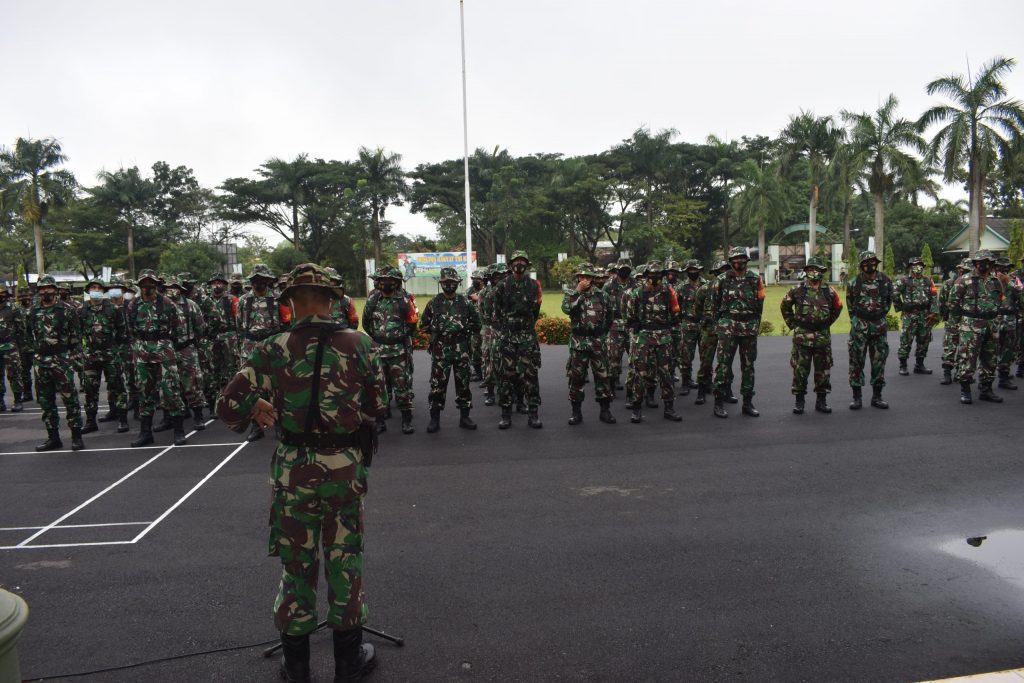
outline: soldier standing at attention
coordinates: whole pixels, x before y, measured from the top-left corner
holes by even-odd
[[[825,264],[817,258],[811,257],[804,269],[805,281],[791,288],[784,297],[780,307],[785,324],[792,330],[793,336],[791,359],[793,374],[792,392],[795,396],[794,414],[803,414],[808,380],[813,364],[814,388],[817,398],[814,410],[824,413],[832,412],[826,400],[831,389],[830,374],[833,363],[831,344],[830,327],[838,319],[843,307],[839,294],[823,281],[826,270]]]
[[[527,405],[529,427],[538,429],[543,427],[538,415],[541,402],[539,390],[538,371],[541,364],[540,350],[535,327],[542,303],[542,290],[540,282],[531,278],[527,272],[530,262],[526,251],[513,251],[511,261],[512,276],[504,279],[498,286],[494,298],[494,320],[498,322],[499,328],[496,350],[499,365],[498,380],[498,392],[501,409],[500,430],[511,427],[511,412],[517,390]]]
[[[937,294],[937,289],[932,279],[924,274],[924,263],[921,257],[915,256],[908,259],[909,274],[899,280],[895,286],[893,300],[895,310],[901,313],[901,324],[900,345],[898,350],[899,374],[905,376],[910,374],[907,365],[912,345],[916,342],[915,364],[913,372],[917,374],[932,374],[932,371],[924,366],[924,362],[932,336],[932,328],[936,320],[935,309]]]
[[[1022,295],[1021,305],[1018,311],[1018,332],[1017,336],[1018,344],[1015,358],[1017,365],[1015,376],[1018,378],[1024,377],[1024,291]],[[1024,288],[1024,258],[1021,258],[1021,268],[1016,269],[1013,274],[1017,281],[1022,282],[1022,288]]]
[[[182,397],[186,411],[190,409],[194,420],[193,427],[197,432],[205,429],[205,420],[203,410],[206,400],[204,393],[204,377],[199,355],[200,340],[206,335],[206,323],[198,304],[187,297],[182,283],[173,276],[167,284],[167,295],[178,309],[179,315],[177,336],[173,340],[182,392]]]
[[[672,330],[676,323],[680,309],[675,290],[662,282],[664,270],[660,262],[652,261],[647,266],[644,273],[644,281],[631,291],[626,302],[626,320],[634,335],[629,357],[630,373],[627,389],[627,399],[632,409],[631,422],[636,423],[642,422],[642,405],[644,398],[653,388],[656,383],[660,385],[663,402],[663,415],[666,420],[679,421],[683,418],[674,411],[674,391],[671,374]]]
[[[572,332],[569,343],[569,356],[566,367],[569,387],[569,399],[573,410],[568,424],[575,425],[582,423],[582,403],[585,397],[584,386],[589,366],[593,374],[595,397],[600,406],[599,420],[609,424],[616,423],[609,407],[611,396],[610,386],[611,380],[606,352],[606,337],[612,321],[612,311],[607,293],[596,284],[598,273],[589,263],[583,263],[577,269],[575,274],[577,281],[575,288],[565,293],[561,308],[570,318]]]
[[[676,356],[681,378],[681,388],[680,395],[687,396],[692,388],[700,388],[693,380],[693,362],[700,339],[700,317],[697,307],[697,294],[704,281],[699,274],[703,267],[699,261],[690,259],[685,266],[685,277],[674,286],[680,306],[680,339]]]
[[[441,269],[439,281],[442,291],[428,303],[420,321],[421,330],[431,335],[429,349],[431,356],[430,390],[428,395],[430,417],[426,432],[435,434],[440,428],[439,421],[446,399],[449,375],[455,375],[456,404],[460,411],[459,427],[471,430],[478,428],[470,417],[472,402],[470,384],[471,336],[479,332],[481,325],[479,312],[458,290],[461,280],[455,268],[446,267]],[[403,433],[411,433],[411,415],[407,432],[403,415]]]
[[[28,333],[35,351],[36,395],[48,436],[46,441],[36,446],[35,451],[60,450],[63,446],[59,434],[59,419],[55,396],[59,393],[65,408],[66,418],[72,434],[71,450],[80,450],[84,448],[82,437],[82,415],[74,377],[76,363],[80,362],[81,344],[79,322],[75,309],[58,299],[56,282],[51,275],[42,275],[37,282],[37,289],[40,299],[39,305],[33,307],[28,319]]]
[[[83,369],[85,404],[85,423],[81,433],[98,432],[97,416],[101,376],[106,376],[109,409],[118,421],[117,433],[126,433],[129,429],[127,418],[127,400],[123,377],[123,368],[119,356],[120,351],[127,342],[127,329],[123,309],[104,297],[105,285],[100,279],[92,279],[85,285],[90,301],[79,311],[79,320],[85,347]]]
[[[630,333],[626,325],[625,310],[626,293],[634,286],[634,281],[631,275],[632,271],[631,260],[622,258],[617,264],[616,274],[603,286],[608,297],[612,313],[612,326],[609,331],[607,344],[609,360],[609,371],[611,379],[610,388],[613,398],[616,391],[625,389],[621,382],[622,360],[623,354],[628,351]]]
[[[963,259],[950,276],[943,284],[939,299],[939,314],[945,325],[945,329],[943,338],[942,359],[943,377],[939,384],[946,385],[952,385],[952,372],[955,365],[956,351],[958,340],[959,319],[951,315],[949,311],[949,300],[955,281],[958,277],[971,270],[972,266],[969,259]]]
[[[373,274],[375,288],[369,295],[363,310],[362,323],[364,331],[376,342],[388,390],[384,412],[377,416],[377,429],[379,433],[386,430],[385,416],[390,410],[390,400],[393,395],[402,414],[402,430],[409,434],[412,429],[412,409],[414,396],[412,382],[411,352],[412,338],[418,323],[418,313],[414,300],[401,289],[402,275],[396,267],[383,267]]]
[[[956,365],[956,380],[961,386],[960,403],[972,404],[971,386],[977,368],[980,391],[979,400],[998,403],[1004,400],[993,392],[992,387],[996,372],[998,350],[999,314],[1004,298],[1003,283],[993,274],[994,258],[988,250],[980,250],[972,257],[973,271],[957,279],[950,297],[950,313],[960,317],[959,336]]]
[[[20,347],[20,357],[22,373],[22,387],[21,402],[33,401],[32,390],[32,376],[34,353],[31,337],[28,333],[28,316],[32,308],[32,293],[28,287],[17,291],[18,310],[23,319],[25,333],[22,338],[22,343]]]
[[[482,381],[483,377],[482,362],[482,329],[471,334],[471,365],[473,370],[471,380],[477,382]],[[484,269],[478,268],[472,272],[471,284],[467,292],[467,297],[470,303],[476,309],[479,316],[481,295],[486,287],[486,275]]]
[[[275,298],[271,289],[276,279],[272,271],[265,264],[255,264],[249,278],[252,289],[239,297],[238,306],[239,362],[249,357],[255,347],[270,336],[281,331],[282,327],[280,312]],[[254,422],[246,441],[257,441],[265,435],[259,425]]]
[[[498,364],[498,359],[495,348],[498,331],[498,321],[494,321],[494,298],[499,284],[507,275],[507,264],[499,263],[488,267],[490,274],[490,285],[481,294],[480,310],[483,324],[482,342],[483,370],[483,381],[482,385],[485,390],[484,406],[493,406],[496,401],[496,391]]]
[[[723,406],[733,379],[732,363],[738,349],[740,355],[742,408],[743,415],[758,417],[759,413],[753,405],[755,374],[754,365],[757,355],[757,342],[765,295],[764,285],[760,276],[747,270],[748,256],[744,247],[733,247],[729,253],[730,269],[718,276],[713,285],[710,295],[713,318],[717,321],[718,344],[714,394],[715,398],[714,416],[724,418],[728,415]]]
[[[698,317],[699,329],[699,341],[698,345],[699,365],[697,376],[698,391],[695,405],[703,405],[706,401],[706,396],[712,392],[713,382],[713,366],[718,344],[717,331],[717,325],[712,308],[713,299],[709,296],[713,285],[719,275],[729,269],[728,261],[720,260],[710,272],[710,279],[703,282],[696,291],[695,298],[694,310]],[[732,402],[737,401],[727,396],[726,400]]]
[[[999,345],[997,369],[998,373],[998,388],[1017,391],[1017,386],[1011,379],[1012,367],[1018,344],[1018,318],[1021,308],[1022,292],[1024,285],[1016,276],[1010,273],[1011,263],[1007,257],[1000,257],[995,263],[997,276],[1004,288],[1004,295],[999,318]]]
[[[283,571],[273,611],[275,626],[280,633],[283,653],[282,676],[288,681],[310,681],[310,635],[317,627],[317,586],[321,543],[327,588],[327,622],[332,631],[335,681],[358,681],[377,664],[372,645],[360,643],[367,613],[363,590],[363,503],[372,456],[376,446],[372,420],[384,412],[385,385],[376,346],[361,332],[340,329],[329,317],[333,299],[343,296],[324,269],[312,263],[296,266],[280,296],[294,311],[294,326],[256,346],[224,390],[218,405],[218,415],[232,430],[241,433],[255,420],[263,429],[277,424],[280,441],[271,464],[272,489],[270,554],[281,558]]]
[[[887,409],[889,404],[882,399],[882,390],[885,384],[884,372],[889,350],[887,335],[888,330],[886,318],[892,303],[893,291],[892,281],[883,273],[877,271],[879,260],[873,251],[865,251],[860,254],[859,264],[860,272],[849,282],[846,294],[847,307],[851,322],[851,330],[848,342],[849,360],[849,378],[854,398],[849,407],[852,411],[862,409],[862,388],[865,382],[864,366],[867,355],[871,359],[872,407]]]
[[[12,412],[21,412],[23,408],[23,371],[21,365],[21,352],[26,334],[24,316],[20,309],[11,305],[9,292],[5,284],[0,283],[0,413],[6,412],[4,377],[5,375],[13,393],[13,401]]]
[[[215,273],[207,283],[211,288],[211,296],[205,300],[206,307],[203,312],[208,328],[208,334],[211,340],[211,364],[214,371],[211,375],[205,394],[213,412],[217,396],[233,375],[237,355],[237,331],[238,301],[236,297],[228,293],[228,280],[220,273]]]

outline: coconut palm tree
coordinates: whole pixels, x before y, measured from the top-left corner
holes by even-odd
[[[867,185],[874,205],[875,247],[879,258],[884,260],[884,221],[886,200],[898,189],[903,181],[921,176],[917,159],[907,152],[908,148],[924,154],[925,144],[915,123],[896,116],[898,99],[892,93],[874,114],[845,112],[841,115],[851,126],[852,146],[864,155]]]
[[[404,198],[408,196],[409,190],[401,165],[402,155],[395,153],[388,154],[382,147],[371,150],[365,147],[360,147],[358,163],[361,171],[360,187],[366,193],[370,209],[370,225],[375,257],[378,264],[382,263],[382,234],[387,225],[384,219],[385,210],[390,205],[401,206]]]
[[[850,253],[852,209],[858,191],[862,191],[866,154],[849,142],[840,142],[828,170],[828,187],[835,205],[837,204],[842,217],[843,227],[843,261],[848,261]]]
[[[759,269],[761,276],[765,279],[766,257],[766,229],[768,225],[777,226],[781,224],[788,209],[785,191],[781,182],[778,165],[764,167],[749,159],[739,169],[738,185],[740,189],[732,201],[733,207],[742,223],[756,225],[758,229]]]
[[[800,158],[806,159],[808,166],[808,179],[810,183],[809,212],[809,234],[810,254],[816,254],[816,219],[820,196],[820,182],[842,136],[842,129],[835,126],[831,116],[815,117],[813,113],[808,111],[801,111],[798,115],[791,117],[788,126],[782,131],[783,145],[783,171],[788,170]]]
[[[5,167],[5,181],[0,190],[7,202],[13,199],[18,206],[21,217],[33,229],[35,246],[37,274],[45,273],[42,231],[43,221],[52,205],[60,206],[73,199],[75,189],[77,185],[73,173],[58,167],[67,161],[59,143],[54,137],[39,140],[18,138],[13,149],[0,148],[0,166]]]
[[[141,176],[137,166],[126,169],[123,168],[113,172],[105,171],[98,172],[99,185],[87,190],[97,205],[104,207],[116,213],[127,229],[127,244],[130,276],[134,280],[136,276],[135,257],[135,237],[138,230],[145,223],[147,211],[156,195],[156,188],[152,181]]]
[[[949,75],[930,82],[925,89],[929,95],[940,94],[952,101],[948,104],[937,105],[925,111],[918,123],[922,131],[933,125],[941,125],[928,145],[928,158],[940,164],[946,182],[952,182],[960,177],[966,164],[970,214],[969,223],[971,256],[979,249],[984,212],[984,191],[987,177],[1001,156],[1005,157],[1024,134],[1024,109],[1018,100],[1007,98],[1007,90],[1003,80],[1016,64],[1015,59],[998,57],[983,65],[974,79],[960,74]]]

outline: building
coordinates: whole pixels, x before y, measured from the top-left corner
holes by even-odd
[[[980,249],[988,250],[995,254],[1005,254],[1009,248],[1012,232],[1015,226],[1024,228],[1024,220],[992,217],[986,217],[980,240]],[[967,255],[970,251],[970,234],[969,225],[965,227],[946,243],[943,248],[944,253],[962,254]]]

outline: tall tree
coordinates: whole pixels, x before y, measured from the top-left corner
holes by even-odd
[[[820,183],[825,174],[826,168],[842,138],[842,129],[835,126],[831,116],[816,117],[811,111],[801,111],[798,115],[791,117],[789,123],[782,133],[783,141],[783,158],[784,168],[790,168],[797,159],[806,159],[810,192],[808,208],[809,240],[811,255],[817,254],[816,237],[817,214],[820,197]]]
[[[153,182],[141,176],[138,167],[133,167],[127,169],[123,168],[113,172],[101,171],[98,175],[100,185],[86,190],[95,203],[100,206],[115,212],[127,232],[128,265],[131,278],[136,278],[136,238],[140,229],[146,227],[157,189]]]
[[[983,65],[975,77],[954,74],[934,80],[925,88],[929,95],[940,94],[951,100],[950,104],[937,105],[925,111],[918,123],[922,131],[933,125],[941,125],[932,138],[928,148],[929,159],[939,160],[946,182],[961,179],[966,164],[970,214],[970,255],[974,255],[980,246],[981,231],[984,220],[984,195],[987,177],[1001,157],[1006,157],[1024,133],[1024,109],[1018,100],[1007,98],[1007,90],[1003,80],[1016,64],[1015,59],[999,57]]]
[[[723,254],[727,254],[731,246],[731,234],[729,205],[731,200],[734,183],[741,173],[741,167],[743,156],[736,141],[725,142],[713,135],[709,135],[706,140],[706,149],[708,153],[706,173],[710,184],[717,187],[721,192],[725,205],[726,210],[722,212],[722,246]]]
[[[766,278],[766,226],[780,227],[787,209],[786,195],[783,189],[777,166],[763,166],[751,159],[747,159],[740,169],[738,182],[740,190],[734,199],[733,204],[741,222],[747,225],[756,225],[758,231],[759,269],[762,278]]]
[[[843,142],[838,145],[831,164],[829,165],[828,184],[832,200],[838,207],[843,226],[843,259],[848,261],[850,253],[853,205],[862,184],[866,153],[849,143]]]
[[[367,195],[370,211],[370,228],[375,257],[378,263],[382,263],[382,244],[387,225],[384,220],[385,211],[389,205],[401,206],[409,191],[404,171],[401,166],[402,155],[395,153],[388,153],[382,148],[371,149],[361,146],[358,155],[358,162],[361,174],[360,187]]]

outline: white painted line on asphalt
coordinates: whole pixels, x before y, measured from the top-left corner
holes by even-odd
[[[938,679],[922,682],[925,683],[1008,683],[1011,681],[1024,681],[1024,668],[985,673],[945,679]]]
[[[77,524],[71,525],[59,525],[51,528],[54,529],[92,528],[99,527],[126,526],[145,525],[152,524],[150,522],[118,522],[114,523]],[[13,531],[36,530],[45,528],[40,526],[28,526],[24,527],[14,527],[0,528],[0,532]]]
[[[72,451],[68,449],[39,452],[34,451],[12,452],[0,452],[0,456],[9,455],[36,455],[43,456],[51,454],[66,453],[76,453],[80,454],[96,452],[119,451],[138,451],[164,448],[165,446],[153,445],[155,446],[127,447],[118,447],[91,449],[85,449],[78,451]],[[236,446],[244,442],[221,442],[219,443],[197,444],[186,444],[182,446],[169,446],[172,448],[195,448]]]
[[[101,542],[91,542],[75,543],[53,544],[27,545],[5,546],[0,546],[0,550],[15,550],[34,549],[57,548],[65,548],[87,546],[127,545],[133,543],[133,541],[105,541]]]
[[[233,451],[182,497],[135,537],[131,542],[136,543],[139,541],[199,489],[245,447],[250,442],[241,442]]]

